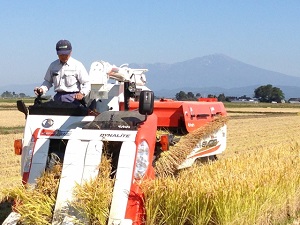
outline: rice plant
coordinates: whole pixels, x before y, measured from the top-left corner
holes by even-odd
[[[175,224],[193,225],[210,224],[247,224],[251,225],[256,224],[275,224],[281,221],[285,221],[290,217],[295,216],[299,209],[300,195],[300,175],[298,172],[300,168],[300,147],[296,142],[289,146],[282,145],[266,149],[257,149],[238,156],[225,159],[216,162],[190,168],[180,172],[178,177],[160,178],[144,187],[146,202],[147,224]]]
[[[77,185],[74,191],[75,200],[71,204],[72,206],[86,218],[87,218],[90,224],[97,225],[106,225],[109,214],[109,208],[112,196],[112,191],[114,183],[114,179],[110,177],[111,175],[111,159],[103,155],[101,162],[99,170],[99,176],[95,180],[91,180],[86,182],[82,185]]]
[[[31,187],[19,186],[12,189],[7,189],[4,194],[9,198],[14,199],[15,203],[13,209],[21,215],[20,224],[29,224],[36,225],[47,224],[51,224],[53,209],[55,203],[57,191],[58,189],[59,179],[61,172],[61,165],[57,165],[52,168],[54,169],[44,172],[43,175],[38,179],[35,187]]]

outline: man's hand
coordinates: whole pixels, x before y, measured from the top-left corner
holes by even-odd
[[[34,93],[37,95],[42,95],[43,93],[43,89],[39,87],[37,87],[34,89]]]
[[[80,93],[76,93],[75,95],[75,99],[78,100],[82,100],[83,99],[85,95],[79,92]]]

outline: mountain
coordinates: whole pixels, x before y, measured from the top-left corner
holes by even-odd
[[[300,96],[300,77],[295,77],[280,73],[267,70],[250,65],[221,54],[207,55],[209,56],[199,57],[185,61],[172,64],[164,64],[160,63],[152,64],[130,64],[130,68],[146,68],[150,70],[147,73],[147,86],[154,91],[156,96],[173,97],[181,90],[194,92],[194,94],[199,93],[203,96],[206,94],[218,94],[223,93],[227,96],[240,96],[245,95],[252,97],[256,88],[262,85],[270,84],[280,88],[285,94],[286,98]]]
[[[160,63],[150,64],[141,64],[131,63],[128,67],[135,68],[146,68],[150,71],[146,72],[147,78],[147,86],[154,91],[156,96],[163,97],[174,98],[176,93],[180,91],[191,92],[195,94],[199,93],[203,96],[210,94],[218,95],[223,93],[227,96],[245,96],[252,97],[256,88],[262,85],[270,84],[280,88],[285,95],[286,99],[294,97],[300,97],[300,77],[296,77],[256,67],[237,60],[222,54],[213,54],[184,61],[171,64]],[[33,96],[33,88],[39,84],[31,84],[23,85],[17,84],[9,86],[0,86],[0,92],[9,91]]]

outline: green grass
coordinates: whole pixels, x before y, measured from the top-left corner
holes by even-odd
[[[31,97],[29,98],[0,98],[0,104],[3,103],[15,103],[19,100],[23,100],[26,104],[27,103],[33,104],[35,98]]]
[[[230,107],[227,111],[227,113],[243,114],[247,114],[250,113],[254,115],[254,114],[257,115],[275,116],[297,116],[300,114],[297,112],[269,112],[253,111],[249,112],[245,111],[235,111],[237,110],[232,111],[231,112]]]
[[[15,105],[0,105],[0,110],[16,110],[17,108],[17,106]]]
[[[225,109],[226,108],[300,108],[300,104],[282,103],[272,104],[274,103],[247,103],[238,103],[228,102],[224,102]]]
[[[24,131],[24,126],[10,127],[1,127],[0,125],[0,134],[9,134],[16,133],[14,134],[21,133]]]

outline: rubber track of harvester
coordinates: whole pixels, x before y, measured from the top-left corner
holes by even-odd
[[[178,143],[174,146],[171,146],[169,150],[162,153],[156,163],[155,170],[157,176],[161,177],[174,176],[178,170],[178,167],[186,158],[195,147],[200,140],[209,136],[227,123],[228,119],[227,117],[220,116],[211,122],[182,137]]]

